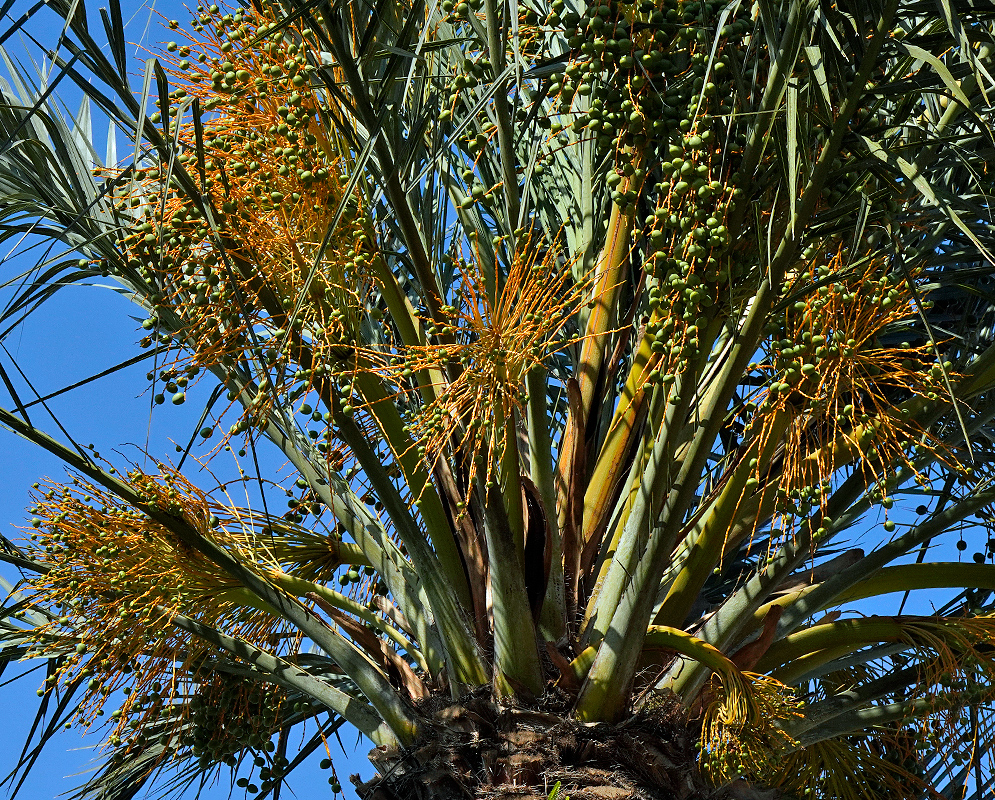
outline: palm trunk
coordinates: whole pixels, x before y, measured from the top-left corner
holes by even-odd
[[[734,795],[705,786],[696,769],[695,737],[678,705],[663,705],[617,724],[585,725],[569,718],[564,698],[555,698],[537,710],[498,708],[482,695],[431,709],[424,728],[430,732],[410,749],[379,747],[369,753],[379,775],[364,784],[356,775],[352,779],[362,800],[512,800],[546,800],[559,782],[559,800],[690,800]]]

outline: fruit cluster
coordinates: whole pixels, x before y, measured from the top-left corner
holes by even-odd
[[[134,170],[134,182],[125,182],[118,206],[127,233],[119,240],[132,264],[155,287],[146,343],[157,337],[183,344],[193,368],[218,365],[237,370],[255,384],[245,399],[249,409],[239,429],[264,420],[277,397],[307,390],[315,379],[336,372],[351,352],[368,313],[372,263],[378,258],[359,191],[347,192],[347,151],[329,120],[336,112],[315,65],[322,60],[311,29],[276,25],[266,12],[240,8],[231,14],[214,5],[198,7],[192,36],[186,44],[169,43],[171,74],[178,87],[169,92],[167,104],[151,117],[177,145],[172,155]],[[155,403],[184,401],[177,380],[165,376],[166,389],[155,394]],[[199,199],[182,189],[175,174],[182,168],[199,188]]]
[[[50,567],[37,586],[39,602],[59,609],[61,614],[35,632],[38,652],[61,653],[67,640],[76,644],[42,692],[58,682],[84,681],[87,688],[78,719],[87,728],[104,716],[107,700],[120,691],[125,697],[122,707],[109,714],[113,730],[108,740],[113,746],[142,748],[153,737],[164,746],[163,759],[182,748],[195,745],[231,753],[233,732],[203,724],[197,729],[196,705],[185,701],[201,690],[197,666],[221,655],[214,647],[177,629],[171,622],[180,613],[249,642],[293,654],[299,644],[299,635],[285,629],[272,615],[254,609],[241,586],[214,564],[177,538],[175,533],[115,495],[79,477],[70,486],[39,484],[30,536],[41,561]],[[254,561],[258,518],[247,518],[214,503],[177,473],[163,468],[158,475],[130,472],[127,482],[148,507],[177,518],[220,546]],[[249,743],[271,722],[267,713],[247,718]],[[201,734],[188,739],[187,728],[192,724]]]

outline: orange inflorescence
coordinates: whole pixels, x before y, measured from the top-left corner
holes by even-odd
[[[386,378],[404,387],[407,376],[423,371],[439,376],[437,399],[422,407],[410,426],[411,436],[419,445],[419,453],[432,462],[451,449],[462,452],[472,478],[480,464],[486,464],[485,481],[490,479],[496,455],[502,452],[509,437],[515,437],[515,419],[521,414],[526,398],[525,379],[528,372],[545,364],[549,356],[577,340],[566,336],[563,329],[584,300],[589,281],[570,282],[570,265],[558,265],[559,255],[555,249],[541,247],[529,236],[522,237],[495,303],[477,262],[456,261],[463,281],[456,305],[443,308],[449,321],[427,330],[436,340],[426,345],[409,347],[395,365],[382,370]]]
[[[735,682],[730,675],[713,679],[706,693],[708,700],[702,714],[702,731],[699,746],[699,767],[712,783],[719,785],[735,779],[739,774],[768,775],[781,757],[778,751],[791,747],[795,742],[783,729],[787,722],[800,716],[798,710],[802,705],[789,687],[766,675],[743,672]]]
[[[825,265],[823,284],[792,304],[789,298],[784,331],[786,348],[774,341],[767,368],[771,382],[764,401],[748,426],[764,435],[765,421],[775,412],[788,411],[793,415],[776,466],[778,485],[766,487],[765,492],[778,492],[778,503],[820,507],[832,491],[827,481],[841,469],[858,464],[869,485],[885,486],[885,464],[900,464],[915,474],[913,444],[950,461],[954,454],[940,451],[940,444],[913,420],[913,406],[936,401],[946,391],[942,371],[930,343],[914,346],[901,340],[901,324],[917,315],[917,297],[909,278],[895,279],[883,258],[871,258],[861,270],[847,272],[840,252]],[[814,264],[795,280],[798,287],[818,277]],[[951,381],[960,377],[947,371]]]
[[[200,14],[201,37],[181,46],[171,42],[172,76],[180,86],[170,93],[170,107],[159,111],[170,122],[169,137],[178,143],[174,157],[140,166],[120,209],[130,232],[120,240],[132,260],[162,290],[152,318],[160,330],[180,338],[196,366],[241,364],[246,375],[260,387],[247,416],[250,422],[262,419],[276,395],[311,383],[315,377],[336,372],[351,355],[374,288],[371,265],[377,257],[361,193],[345,191],[350,164],[349,147],[335,138],[337,108],[322,81],[335,79],[335,69],[319,70],[320,48],[311,30],[300,26],[270,31],[274,23],[265,11],[239,8],[230,13]],[[179,187],[175,174],[181,167],[199,189],[208,214]],[[190,101],[196,97],[204,114],[198,129]]]
[[[61,609],[62,615],[36,631],[39,651],[62,650],[67,642],[77,641],[76,650],[63,664],[60,676],[63,681],[86,680],[89,687],[78,716],[87,728],[103,715],[108,696],[120,690],[127,695],[122,707],[112,714],[111,744],[128,746],[155,734],[174,750],[183,745],[196,707],[185,700],[214,690],[202,683],[221,651],[171,625],[175,615],[182,614],[240,639],[277,652],[295,653],[300,635],[282,625],[279,618],[259,608],[258,602],[238,582],[160,523],[106,491],[79,477],[70,486],[44,485],[33,512],[36,556],[49,570],[35,583],[39,605]],[[128,481],[148,505],[179,519],[247,564],[262,561],[278,567],[261,540],[265,518],[217,504],[178,474],[162,466],[157,476],[131,471]],[[246,736],[261,732],[267,724],[265,717],[242,716]],[[248,682],[227,700],[233,714],[239,706],[238,692],[251,693]],[[217,727],[219,737],[227,736],[225,727]],[[201,737],[204,748],[215,740]]]

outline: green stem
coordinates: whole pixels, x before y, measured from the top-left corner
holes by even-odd
[[[839,716],[816,729],[798,737],[799,746],[804,747],[851,733],[887,725],[894,722],[908,720],[918,716],[931,714],[962,702],[962,697],[939,696],[859,709]]]
[[[267,673],[276,677],[282,683],[292,686],[344,718],[379,746],[395,746],[400,743],[390,728],[381,719],[371,706],[349,695],[291,663],[242,640],[231,637],[182,615],[177,614],[170,617],[171,624],[208,642]]]
[[[941,588],[979,588],[995,590],[995,565],[970,563],[946,562],[907,564],[885,567],[869,578],[856,584],[836,597],[833,605],[890,593],[914,590]]]
[[[895,641],[902,638],[905,631],[899,618],[883,617],[867,617],[855,619],[841,620],[814,626],[789,635],[773,644],[757,665],[757,671],[767,672],[804,655],[825,649],[842,645],[855,645]]]
[[[277,586],[298,597],[304,597],[309,594],[317,595],[334,607],[347,611],[383,633],[402,649],[407,652],[424,672],[430,673],[425,658],[414,644],[398,630],[378,617],[367,607],[344,595],[326,586],[302,579],[281,571],[271,571],[267,576]]]
[[[515,129],[508,106],[507,89],[503,85],[497,87],[494,93],[494,109],[497,122],[497,130],[507,215],[506,224],[509,231],[515,230],[518,226],[520,207],[516,152],[514,145]],[[494,78],[504,73],[506,49],[505,38],[507,29],[506,20],[499,19],[498,0],[485,0],[485,16],[489,58],[491,62]],[[517,9],[509,11],[508,5],[501,4],[505,13],[517,13]],[[500,287],[495,285],[496,291],[500,291]]]
[[[710,644],[680,629],[659,625],[649,626],[644,642],[644,647],[669,649],[687,656],[703,664],[725,679],[739,674],[739,669],[726,655]]]
[[[499,698],[511,699],[525,692],[535,698],[542,694],[543,679],[535,631],[526,591],[521,559],[501,493],[495,488],[483,487],[486,498],[484,528],[488,554],[493,615],[494,649],[494,664],[493,683],[495,692]]]
[[[519,564],[524,560],[525,540],[525,525],[521,478],[521,465],[518,442],[517,419],[513,410],[510,417],[505,417],[503,409],[499,403],[495,409],[495,431],[502,439],[500,446],[499,483],[510,530],[515,543]]]
[[[538,490],[544,509],[548,526],[552,529],[550,563],[550,573],[541,614],[540,626],[546,639],[550,641],[558,641],[566,632],[566,614],[562,538],[557,522],[552,440],[550,434],[546,391],[549,371],[536,367],[526,375],[526,385],[529,396],[527,410],[530,474]]]

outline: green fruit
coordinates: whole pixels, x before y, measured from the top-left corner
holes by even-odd
[[[171,400],[172,404],[176,405],[180,405],[184,403],[186,398],[185,392],[178,392],[172,396]]]

